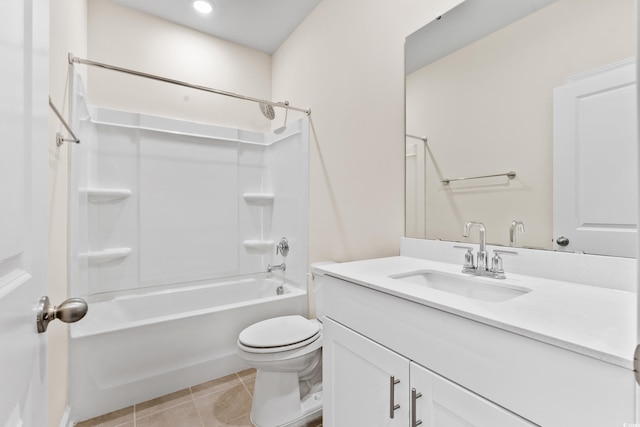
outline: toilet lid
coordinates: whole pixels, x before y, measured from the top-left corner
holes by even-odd
[[[320,332],[320,326],[299,315],[286,316],[269,319],[259,322],[248,327],[241,332],[238,339],[241,344],[247,347],[260,348],[275,348],[287,346],[308,341],[317,336]]]

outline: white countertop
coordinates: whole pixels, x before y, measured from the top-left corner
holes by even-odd
[[[528,288],[532,291],[507,301],[497,302],[482,301],[391,278],[388,276],[423,270],[435,270],[458,275],[462,269],[460,265],[403,256],[393,257],[318,266],[316,268],[325,274],[440,310],[592,357],[624,368],[633,369],[633,356],[635,348],[636,300],[635,293],[536,277],[507,273],[507,278],[500,283]]]

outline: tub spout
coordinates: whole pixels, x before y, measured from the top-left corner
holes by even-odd
[[[273,267],[270,263],[267,268],[267,272],[269,273],[273,271],[274,270],[280,270],[284,272],[286,270],[286,266],[284,262],[281,264],[277,265],[273,265]]]

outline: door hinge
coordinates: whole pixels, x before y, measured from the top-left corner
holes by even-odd
[[[637,383],[640,384],[640,344],[638,345],[637,345],[635,350],[634,355],[633,365],[635,378]]]

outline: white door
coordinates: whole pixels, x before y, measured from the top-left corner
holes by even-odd
[[[0,129],[0,382],[0,426],[12,427],[46,426],[46,335],[38,333],[36,327],[36,309],[40,297],[45,294],[47,267],[47,197],[48,145],[47,136],[48,100],[48,0],[2,0],[0,34]]]
[[[355,332],[325,317],[323,324],[323,374],[324,390],[323,403],[323,426],[331,427],[375,426],[408,426],[408,413],[409,361],[401,356]]]
[[[485,399],[412,362],[410,369],[412,395],[411,399],[412,411],[410,426],[438,427],[442,426],[455,427],[533,427],[533,424],[505,409]],[[415,407],[415,415],[412,414]]]
[[[553,224],[555,249],[627,257],[637,257],[638,181],[638,165],[635,61],[627,61],[578,76],[554,91],[554,207]]]

